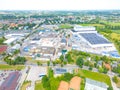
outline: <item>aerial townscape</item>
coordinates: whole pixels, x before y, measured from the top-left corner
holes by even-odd
[[[16,8],[14,9],[3,9],[2,5],[0,5],[1,10],[0,11],[0,90],[120,90],[120,9],[113,9],[107,10],[109,9],[95,10],[90,9],[80,10],[73,9],[63,10],[65,9],[36,10],[23,9],[21,10]],[[19,2],[20,6],[22,4]]]

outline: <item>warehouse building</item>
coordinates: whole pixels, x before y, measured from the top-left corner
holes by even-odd
[[[109,41],[103,36],[98,33],[97,32],[95,29],[95,27],[87,26],[78,26],[78,25],[73,28],[75,29],[71,31],[73,44],[72,43],[72,48],[75,49],[83,51],[88,52],[99,54],[102,54],[105,50],[105,52],[116,51],[116,49],[114,45],[114,44]]]
[[[11,38],[3,42],[6,44],[9,45],[16,42],[17,40],[17,38]]]
[[[97,81],[87,78],[86,79],[85,86],[85,90],[108,90],[108,85],[102,82]]]
[[[5,80],[0,87],[0,90],[18,90],[20,77],[21,75],[21,73],[17,71],[10,73],[9,75]]]

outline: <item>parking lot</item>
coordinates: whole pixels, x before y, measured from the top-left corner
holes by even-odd
[[[26,80],[30,81],[28,80],[33,81],[40,80],[40,79],[39,75],[46,74],[47,70],[46,71],[46,67],[32,66],[31,67],[31,68],[29,72]]]
[[[41,78],[40,75],[46,75],[47,71],[47,68],[45,67],[35,66],[31,66],[31,68],[29,72],[26,80],[31,81],[31,86],[26,89],[29,90],[34,90],[35,85],[35,81],[40,80],[41,80],[42,76]]]

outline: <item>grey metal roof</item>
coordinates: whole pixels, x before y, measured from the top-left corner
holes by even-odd
[[[61,43],[66,43],[67,42],[66,39],[62,38]]]
[[[94,33],[80,33],[81,36],[86,39],[89,43],[94,44],[109,44],[110,42],[104,38],[100,36],[98,35],[100,34]]]
[[[87,78],[86,79],[86,83],[87,83],[97,86],[104,88],[108,88],[108,85],[102,82],[101,82]]]
[[[67,72],[67,70],[63,68],[56,68],[55,71],[56,74],[63,74]]]

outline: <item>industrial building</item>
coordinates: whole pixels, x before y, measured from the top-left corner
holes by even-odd
[[[56,25],[42,25],[41,27],[45,29],[49,29],[54,30],[52,29],[56,29],[60,28]]]
[[[0,87],[0,90],[18,90],[20,77],[21,75],[21,73],[17,71],[10,73],[9,75],[5,80]]]
[[[25,35],[25,34],[13,33],[14,34],[9,34],[5,35],[6,40],[7,39],[17,37],[24,37]]]
[[[34,34],[28,41],[23,43],[21,52],[22,52],[23,55],[26,56],[32,57],[34,60],[56,60],[54,59],[59,58],[60,55],[62,55],[62,50],[65,49],[66,45],[66,41],[67,42],[65,39],[67,38],[61,38],[59,34],[60,33],[55,31],[49,30],[40,30],[39,32]]]
[[[75,29],[71,31],[72,38],[71,38],[73,42],[72,45],[72,49],[75,49],[83,51],[88,52],[99,54],[103,54],[101,53],[106,52],[116,51],[116,49],[114,45],[114,44],[107,40],[104,36],[99,34],[95,29],[95,27],[87,26],[78,26],[78,25],[73,28]]]
[[[108,90],[108,85],[102,82],[97,81],[87,78],[86,79],[85,86],[85,90]]]
[[[13,43],[15,44],[18,40],[19,42],[23,41],[21,40],[24,39],[27,34],[28,36],[28,33],[21,33],[17,32],[19,33],[11,33],[13,34],[9,33],[5,34],[4,37],[8,40],[4,41],[5,44],[10,45]]]
[[[17,40],[17,38],[11,38],[3,42],[6,44],[9,45],[16,42]]]

